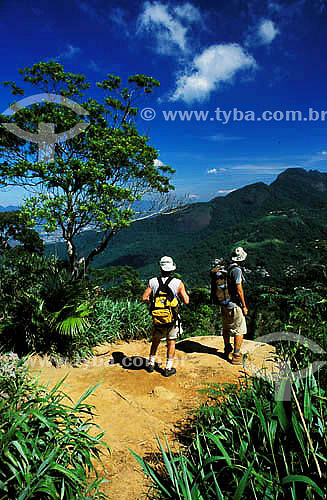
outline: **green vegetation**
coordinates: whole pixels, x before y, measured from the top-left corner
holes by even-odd
[[[281,380],[279,398],[275,400],[275,385],[272,381],[253,378],[243,379],[240,387],[221,387],[212,384],[207,390],[209,401],[195,412],[193,427],[186,430],[187,450],[176,456],[159,442],[164,469],[151,468],[144,458],[135,456],[155,485],[157,498],[185,499],[306,499],[326,498],[327,443],[326,439],[327,405],[326,333],[327,315],[326,217],[327,213],[325,193],[307,189],[319,174],[300,171],[284,172],[270,187],[260,183],[232,193],[227,198],[190,206],[182,212],[136,223],[112,239],[110,259],[104,251],[84,273],[77,270],[72,281],[72,263],[77,255],[91,255],[97,244],[97,233],[89,231],[74,237],[75,257],[70,262],[64,259],[66,250],[59,246],[59,257],[42,255],[42,243],[29,224],[28,211],[0,216],[0,348],[22,356],[28,353],[48,353],[54,365],[63,358],[77,364],[93,354],[93,347],[104,342],[150,338],[151,318],[146,306],[140,300],[148,278],[158,273],[157,261],[163,253],[173,255],[190,295],[190,304],[180,308],[184,331],[181,338],[219,333],[221,326],[219,311],[209,303],[209,268],[214,257],[228,258],[232,246],[245,245],[248,253],[245,291],[250,312],[248,319],[249,339],[275,332],[290,332],[301,335],[321,347],[319,352],[313,352],[307,343],[280,341],[274,344],[283,363],[295,372],[302,370],[303,378],[295,378],[289,387],[286,378]],[[49,392],[35,384],[27,375],[22,359],[18,361],[10,354],[1,360],[15,367],[0,373],[1,443],[0,490],[4,499],[100,498],[98,478],[90,486],[86,476],[93,471],[91,457],[98,458],[102,434],[90,438],[91,421],[83,418],[92,416],[92,409],[83,402],[91,388],[75,407],[66,407],[58,386]],[[121,228],[129,224],[132,213],[118,212],[114,193],[113,198]],[[108,88],[119,84],[117,80],[109,78]],[[157,181],[168,188],[167,177]],[[261,272],[262,267],[269,271],[264,277]],[[13,238],[21,244],[15,247],[12,243]]]
[[[210,398],[209,403],[200,407],[195,420],[196,434],[187,451],[176,456],[171,451],[167,442],[168,453],[159,441],[165,473],[158,472],[140,457],[133,454],[153,483],[156,491],[156,498],[165,499],[196,500],[252,499],[269,500],[289,498],[293,500],[326,498],[327,489],[326,482],[327,419],[326,390],[322,388],[314,377],[308,373],[303,380],[295,380],[291,387],[292,401],[276,401],[274,384],[260,379],[245,379],[240,388],[232,386],[223,389],[217,385],[212,385],[209,389]],[[287,384],[283,383],[279,395],[282,399]]]
[[[163,211],[168,206],[164,204],[164,195],[172,189],[169,178],[174,170],[157,161],[158,151],[148,144],[148,138],[137,131],[134,121],[138,111],[135,105],[159,86],[159,82],[148,76],[137,74],[128,78],[128,87],[123,87],[120,78],[109,74],[106,79],[95,85],[103,91],[102,103],[93,98],[84,99],[84,93],[90,86],[84,75],[65,72],[63,66],[55,61],[38,63],[20,70],[23,80],[23,85],[28,93],[42,92],[48,96],[43,101],[18,110],[10,118],[0,115],[0,153],[3,160],[0,164],[0,186],[24,186],[31,194],[20,211],[24,222],[32,227],[41,222],[48,233],[59,231],[65,243],[65,251],[73,280],[82,277],[92,260],[106,248],[116,234],[136,219]],[[36,132],[46,134],[47,140],[53,140],[49,131],[44,131],[44,123],[56,123],[56,136],[65,141],[49,147],[53,156],[40,155],[38,144],[29,142],[7,130],[8,126],[23,129],[25,137]],[[83,231],[90,228],[96,231],[97,238],[92,247],[81,257],[74,239]],[[13,95],[24,95],[26,91],[14,82],[6,81],[5,86],[10,87]],[[149,196],[152,203],[154,198],[159,199],[160,205],[147,202],[147,209],[142,210],[140,203],[135,203]],[[69,100],[61,103],[53,94]],[[68,132],[76,128],[76,134],[70,137]],[[83,122],[78,116],[83,114]]]
[[[228,258],[232,248],[242,241],[248,248],[247,267],[253,270],[262,265],[273,276],[281,276],[288,265],[300,265],[305,261],[318,262],[325,254],[319,242],[327,239],[327,174],[314,171],[308,172],[301,169],[289,169],[278,176],[277,180],[268,186],[260,182],[235,191],[224,197],[218,197],[206,203],[196,203],[177,213],[137,222],[115,236],[109,248],[93,260],[93,266],[97,268],[108,268],[112,266],[130,265],[138,271],[142,279],[147,279],[158,271],[157,263],[163,254],[174,256],[178,271],[190,286],[206,286],[208,281],[208,271],[213,260],[217,257]],[[86,231],[75,240],[81,254],[85,255],[95,244],[97,234],[91,231]],[[55,246],[60,256],[64,258],[64,248],[62,243]],[[318,182],[326,187],[325,191],[315,188]],[[47,252],[54,253],[54,245],[47,247]],[[262,280],[253,279],[253,274],[248,278],[257,282]]]
[[[181,440],[188,445],[187,450],[176,454],[172,453],[168,441],[164,446],[158,439],[160,467],[154,467],[141,457],[132,452],[146,475],[151,479],[155,492],[153,498],[189,500],[200,499],[256,499],[272,500],[288,498],[293,500],[327,498],[327,371],[326,367],[327,269],[325,264],[307,265],[294,269],[289,269],[285,275],[280,277],[278,286],[254,286],[249,292],[250,323],[255,337],[275,332],[287,331],[304,336],[308,340],[304,344],[288,341],[274,343],[281,361],[295,373],[302,373],[302,377],[275,373],[280,386],[270,379],[243,377],[240,381],[240,387],[233,385],[223,387],[218,384],[211,384],[204,390],[209,396],[208,402],[195,411],[195,417],[190,428],[183,431]],[[207,300],[206,290],[198,290],[195,295],[202,308]],[[324,352],[313,352],[309,347],[309,341],[314,341]],[[322,367],[315,372],[319,361]]]
[[[74,405],[65,394],[59,390],[63,380],[50,390],[37,384],[37,381],[29,376],[23,359],[18,360],[16,354],[0,355],[0,495],[2,499],[37,500],[59,499],[66,500],[98,500],[106,498],[98,489],[104,480],[98,477],[95,467],[95,461],[101,464],[100,447],[108,452],[108,446],[102,441],[103,435],[92,421],[93,407],[85,403],[85,399],[95,390],[96,386],[87,390]],[[89,477],[90,472],[96,477],[92,482]],[[71,405],[66,404],[68,399]]]

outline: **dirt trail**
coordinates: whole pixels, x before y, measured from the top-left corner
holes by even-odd
[[[159,372],[147,373],[141,365],[143,358],[147,358],[149,350],[149,343],[145,341],[135,341],[127,343],[106,344],[95,349],[95,356],[86,364],[75,367],[65,365],[56,368],[38,357],[32,358],[33,370],[40,373],[40,380],[52,386],[65,375],[69,374],[61,389],[76,401],[87,388],[103,381],[87,401],[96,407],[95,421],[106,433],[104,438],[111,448],[112,454],[104,457],[105,475],[109,482],[104,484],[103,490],[111,500],[144,500],[149,489],[149,484],[128,448],[143,457],[149,457],[158,450],[155,434],[162,439],[164,432],[172,448],[178,448],[175,430],[206,397],[198,392],[207,383],[238,383],[239,377],[244,375],[244,367],[234,366],[222,358],[223,344],[222,337],[209,337],[194,337],[177,343],[176,358],[177,375],[167,378],[163,377]],[[273,346],[251,341],[244,341],[242,352],[247,353],[246,366],[252,372],[263,367],[269,370],[273,367],[272,358],[275,352]],[[159,347],[157,360],[165,363],[166,347],[163,342]]]

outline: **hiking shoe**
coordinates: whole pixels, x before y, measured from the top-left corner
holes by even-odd
[[[149,373],[153,373],[155,369],[155,365],[149,364],[148,365],[146,368],[147,372]]]
[[[175,374],[176,374],[176,370],[175,368],[167,369],[167,368],[163,371],[163,375],[166,377],[169,377]]]
[[[240,353],[233,353],[232,358],[231,364],[232,363],[234,365],[242,365],[243,359],[243,355]]]
[[[233,353],[233,348],[231,344],[229,343],[226,347],[225,345],[224,352],[224,357],[227,361],[229,359],[229,355],[232,351]]]

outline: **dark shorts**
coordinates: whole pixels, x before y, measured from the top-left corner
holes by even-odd
[[[165,327],[155,327],[153,324],[152,329],[152,339],[155,340],[176,340],[178,336],[178,326],[176,325]]]

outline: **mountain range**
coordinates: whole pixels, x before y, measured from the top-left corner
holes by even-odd
[[[105,251],[93,261],[93,267],[102,268],[114,265],[129,265],[137,269],[141,277],[145,279],[158,272],[157,263],[162,255],[172,255],[177,265],[177,270],[191,285],[208,283],[208,270],[213,260],[220,257],[228,258],[233,247],[243,246],[249,254],[246,264],[250,269],[259,271],[265,269],[269,275],[281,274],[289,265],[299,265],[305,260],[321,259],[323,251],[318,242],[327,239],[327,174],[316,171],[308,171],[298,168],[290,168],[281,173],[270,185],[260,182],[236,190],[224,197],[217,197],[208,202],[191,204],[184,210],[168,215],[161,215],[147,220],[136,222],[116,235]],[[92,231],[85,231],[76,240],[81,255],[86,255],[95,244],[100,235]],[[64,255],[63,243],[58,243],[56,249],[58,255]],[[54,245],[49,245],[48,252],[54,252]]]

